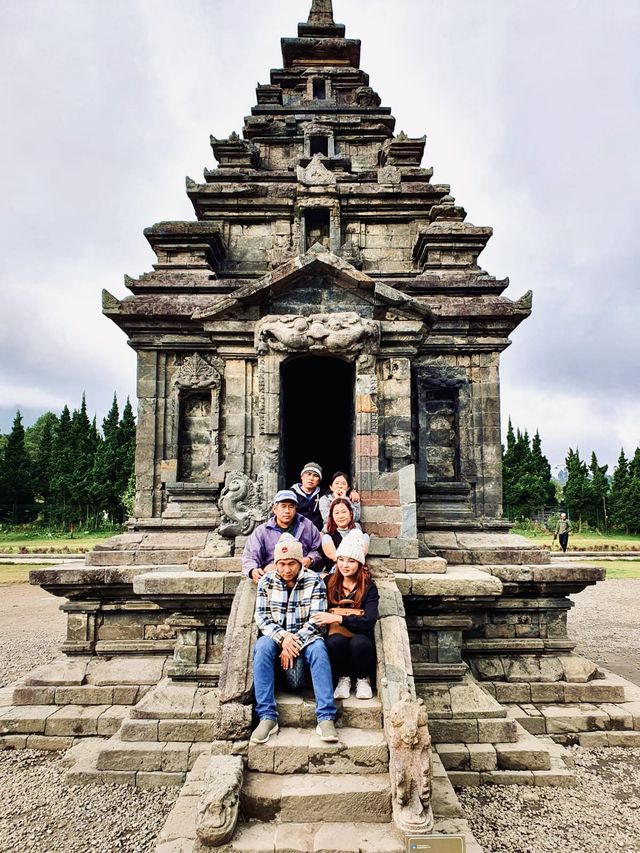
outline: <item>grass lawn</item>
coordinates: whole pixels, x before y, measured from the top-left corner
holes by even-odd
[[[606,576],[607,580],[612,579],[636,579],[640,580],[640,560],[636,561],[635,559],[627,561],[621,560],[599,561],[595,560],[593,561],[589,560],[589,564],[600,566],[606,569]]]
[[[120,531],[112,531],[101,533],[90,533],[60,534],[45,535],[41,533],[35,534],[8,531],[10,532],[0,532],[0,553],[83,553],[92,549],[94,545],[118,533]]]
[[[640,535],[628,535],[620,534],[604,535],[593,532],[577,532],[570,535],[568,550],[640,550]],[[540,545],[546,544],[551,547],[553,535],[535,530],[513,527],[512,532],[536,541]],[[554,545],[554,550],[560,550],[557,540]]]
[[[47,567],[46,565],[38,564],[0,564],[0,587],[5,586],[24,583],[28,583],[29,577],[29,572],[34,569]]]

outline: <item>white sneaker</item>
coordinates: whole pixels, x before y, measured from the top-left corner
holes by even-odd
[[[357,679],[356,686],[356,698],[359,699],[365,700],[373,698],[373,694],[372,689],[370,684],[370,680],[368,677],[366,678]]]
[[[351,690],[351,679],[348,677],[341,677],[338,682],[338,683],[334,692],[334,699],[345,699],[349,698]]]

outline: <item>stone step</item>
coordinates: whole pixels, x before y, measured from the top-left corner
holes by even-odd
[[[461,683],[453,684],[422,683],[417,688],[418,694],[423,700],[430,719],[472,719],[489,718],[498,719],[507,717],[505,709],[498,701],[471,678],[467,677]]]
[[[391,801],[389,774],[330,774],[326,773],[283,776],[284,775],[250,772],[245,774],[241,797],[241,812],[246,820],[277,821],[284,823],[304,822],[312,815],[317,820],[338,823],[351,823],[355,814],[364,823],[388,823],[391,819]]]
[[[96,785],[111,785],[120,784],[146,788],[150,788],[182,785],[187,775],[186,771],[136,769],[132,768],[107,770],[98,768],[98,763],[106,745],[102,742],[94,740],[75,747],[65,756],[65,761],[70,768],[65,774],[64,779],[66,783],[73,786]],[[74,754],[75,749],[80,750]]]
[[[111,736],[119,729],[123,719],[127,717],[130,711],[130,706],[110,705],[97,705],[93,706],[73,705],[60,706],[52,705],[23,705],[0,709],[0,735],[13,735],[36,734],[52,737],[64,737]]]
[[[372,730],[382,728],[382,705],[379,698],[375,696],[369,700],[360,700],[352,696],[344,700],[336,700],[337,713],[336,726]],[[284,727],[301,728],[316,727],[316,706],[312,694],[306,692],[301,695],[281,693],[276,694],[279,724]]]
[[[509,704],[542,704],[572,704],[585,702],[596,703],[604,702],[613,703],[623,702],[630,698],[624,680],[607,677],[602,679],[596,679],[584,683],[563,681],[545,682],[494,682],[484,683],[482,687],[489,687],[497,702]]]
[[[149,686],[126,685],[112,686],[98,686],[89,684],[74,686],[32,686],[20,684],[13,689],[10,704],[17,705],[124,705],[133,706],[148,692]]]
[[[492,772],[496,770],[549,770],[551,758],[549,748],[545,743],[526,732],[522,727],[518,726],[518,737],[515,742],[507,743],[440,743],[436,745],[436,750],[444,766],[447,771],[463,771]]]
[[[478,719],[429,719],[428,725],[433,744],[448,743],[463,743],[467,744],[488,743],[514,743],[517,739],[517,721],[509,718],[482,718]]]
[[[589,732],[578,734],[578,742],[580,746],[588,748],[609,747],[629,747],[640,748],[640,731],[612,731],[608,732]]]
[[[322,741],[313,728],[283,728],[265,744],[249,743],[248,770],[280,774],[303,773],[315,774],[320,773],[347,774],[351,773],[380,774],[388,770],[388,747],[382,731],[344,727],[339,730],[340,743],[332,744]]]
[[[629,732],[640,731],[640,702],[625,702],[623,703],[606,703],[594,704],[590,703],[551,705],[514,704],[505,706],[510,717],[515,720],[533,735],[546,734],[558,738],[574,738],[574,743],[578,735],[590,732]]]
[[[186,773],[191,769],[199,756],[204,753],[209,754],[211,750],[211,743],[165,742],[137,742],[123,741],[118,734],[104,743],[97,756],[96,763],[96,770],[163,772]]]
[[[186,566],[191,558],[196,556],[201,549],[168,549],[163,549],[136,551],[91,551],[86,556],[85,565],[92,567],[137,566]]]

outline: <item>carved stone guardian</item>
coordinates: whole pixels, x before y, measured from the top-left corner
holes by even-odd
[[[423,700],[412,698],[408,691],[391,708],[389,732],[390,770],[395,825],[408,834],[429,831],[433,824],[433,816],[430,804],[431,792],[431,759],[430,755],[431,741],[427,724],[427,713]]]
[[[196,823],[196,831],[198,840],[203,846],[213,848],[219,847],[229,842],[234,834],[239,814],[239,803],[243,777],[243,761],[241,756],[213,756],[207,769],[205,779],[205,792],[199,801]]]
[[[264,516],[259,485],[240,471],[232,471],[227,475],[225,485],[218,503],[222,518],[218,532],[221,537],[232,538],[249,535]]]

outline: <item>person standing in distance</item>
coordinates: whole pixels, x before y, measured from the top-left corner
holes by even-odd
[[[567,552],[568,541],[571,530],[571,526],[566,513],[562,512],[557,522],[554,534],[553,543],[557,537],[563,552]]]

